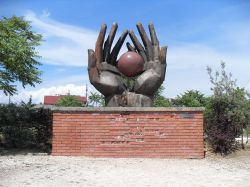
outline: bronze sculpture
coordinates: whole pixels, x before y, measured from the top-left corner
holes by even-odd
[[[154,26],[151,22],[149,25],[149,29],[151,40],[148,37],[141,23],[136,25],[143,43],[143,45],[140,43],[134,32],[125,30],[119,38],[112,51],[111,48],[118,26],[116,23],[114,23],[105,42],[104,41],[107,26],[103,24],[96,43],[95,51],[91,49],[88,50],[88,71],[91,84],[100,92],[105,96],[106,105],[112,107],[122,106],[147,107],[153,106],[153,96],[154,94],[163,82],[165,78],[166,66],[166,57],[167,47],[160,47],[155,31]],[[127,45],[128,50],[136,52],[141,55],[145,62],[142,73],[134,77],[135,81],[132,89],[128,89],[128,87],[123,80],[120,72],[117,68],[117,57],[123,43],[128,33],[134,45],[134,48],[129,42]]]

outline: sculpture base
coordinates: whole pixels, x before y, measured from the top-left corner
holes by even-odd
[[[140,94],[137,94],[133,92],[124,92],[124,93],[119,95],[115,95],[108,97],[105,98],[107,106],[108,107],[152,107],[153,105],[153,96],[148,96]]]
[[[121,108],[123,107],[87,108],[71,108],[53,107],[53,128],[52,155],[59,156],[63,155],[101,157],[133,157],[156,158],[204,158],[203,125],[203,108],[159,108],[147,107],[143,108],[129,107]]]

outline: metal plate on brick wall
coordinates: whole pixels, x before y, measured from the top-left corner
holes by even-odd
[[[192,113],[181,113],[180,116],[182,119],[193,119],[194,118],[194,114]]]

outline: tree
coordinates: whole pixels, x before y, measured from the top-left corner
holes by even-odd
[[[236,84],[236,80],[232,80],[232,73],[227,74],[225,70],[225,64],[223,61],[221,64],[221,72],[216,71],[215,75],[212,74],[212,69],[208,67],[207,69],[210,79],[210,81],[213,85],[211,89],[214,92],[210,99],[206,109],[206,113],[205,132],[206,132],[208,141],[212,147],[214,152],[218,152],[225,155],[235,151],[237,147],[237,143],[236,138],[243,134],[243,129],[246,125],[250,119],[247,108],[247,94],[245,90],[238,88]]]
[[[68,94],[68,95],[65,96],[58,100],[57,104],[56,104],[57,106],[68,107],[82,107],[83,105],[79,98],[76,96]]]
[[[163,85],[161,85],[159,89],[158,89],[154,95],[154,101],[153,106],[156,107],[170,107],[171,105],[171,101],[162,95],[164,90],[165,89]]]
[[[31,26],[30,22],[24,20],[23,17],[18,17],[14,16],[10,18],[3,17],[0,21],[0,88],[5,94],[14,95],[17,91],[15,83],[17,81],[21,82],[21,83],[24,88],[27,85],[35,86],[35,83],[41,83],[40,75],[41,71],[38,70],[37,66],[41,64],[36,60],[39,58],[38,54],[34,48],[39,45],[42,38],[41,34],[37,34],[31,30]]]
[[[89,100],[88,104],[89,104],[96,107],[99,106],[105,106],[105,101],[104,96],[100,94],[95,92],[91,92],[89,97],[88,98],[88,102]]]
[[[206,102],[206,98],[203,96],[205,95],[196,90],[190,90],[181,95],[178,95],[174,102],[175,105],[177,106],[194,107],[200,107],[205,106]]]

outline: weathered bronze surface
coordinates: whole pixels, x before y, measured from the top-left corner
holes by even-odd
[[[127,107],[148,107],[153,106],[153,96],[154,94],[163,82],[165,78],[166,66],[166,57],[167,47],[160,47],[155,31],[153,23],[149,23],[150,41],[141,23],[136,25],[142,41],[143,46],[139,41],[134,32],[125,30],[121,35],[111,52],[111,48],[118,26],[116,23],[114,23],[105,42],[104,41],[107,27],[105,23],[102,25],[96,44],[95,51],[91,49],[88,50],[88,68],[89,78],[92,85],[105,96],[106,105],[110,107],[116,107],[120,106]],[[144,65],[142,73],[135,77],[134,85],[132,89],[124,81],[120,72],[117,68],[117,57],[123,43],[128,33],[134,46],[129,43],[126,44],[129,51],[134,51],[141,55],[144,61]]]
[[[132,77],[136,76],[142,72],[143,70],[144,64],[144,60],[141,55],[133,51],[129,51],[125,53],[119,58],[118,64],[117,66],[119,71],[124,75],[128,77]]]

